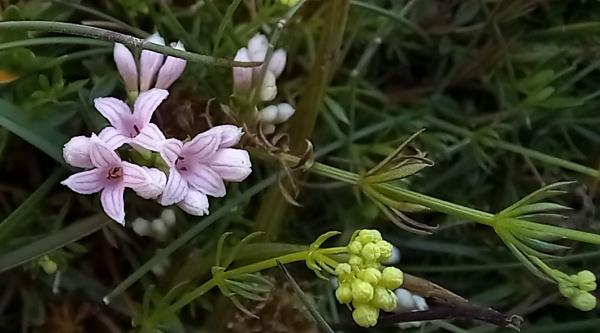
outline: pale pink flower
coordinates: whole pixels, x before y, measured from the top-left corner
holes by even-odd
[[[232,181],[239,182],[245,179],[251,172],[251,163],[247,151],[239,149],[229,148],[238,143],[242,133],[240,128],[230,125],[224,125],[215,127],[205,132],[199,134],[189,141],[184,143],[176,139],[168,139],[160,154],[170,167],[166,185],[160,200],[161,205],[170,205],[176,203],[185,211],[194,215],[207,215],[209,206],[207,196],[222,197],[226,194],[225,181]]]
[[[99,136],[101,140],[105,142],[106,146],[112,149],[115,149],[126,143],[140,146],[147,149],[155,151],[159,151],[165,141],[165,137],[161,130],[154,124],[150,122],[152,115],[160,104],[168,95],[168,91],[155,88],[142,93],[139,95],[134,104],[133,110],[124,102],[118,99],[111,97],[95,98],[94,103],[97,110],[109,121],[112,126],[103,129]]]
[[[165,57],[160,53],[144,49],[141,53],[138,67],[135,59],[130,50],[122,44],[115,42],[113,56],[119,72],[124,80],[128,91],[146,91],[152,88],[168,89],[182,74],[186,66],[186,60],[171,56]],[[157,32],[145,40],[159,45],[166,45],[164,40]],[[170,44],[171,47],[180,50],[185,50],[184,45],[180,42]]]
[[[113,151],[106,147],[104,143],[94,133],[89,141],[89,155],[93,169],[77,173],[72,175],[60,183],[81,194],[89,194],[101,192],[100,197],[102,206],[106,214],[111,218],[121,224],[124,224],[125,213],[124,208],[124,191],[126,187],[133,188],[139,188],[153,182],[152,177],[148,172],[141,167],[131,163],[121,160],[119,156]]]

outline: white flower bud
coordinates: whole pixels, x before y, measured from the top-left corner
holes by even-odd
[[[176,217],[175,213],[173,209],[163,209],[163,211],[161,213],[160,219],[164,221],[168,227],[171,227],[175,225],[176,221]]]
[[[154,219],[151,224],[151,226],[152,232],[155,238],[159,240],[163,240],[167,237],[168,231],[166,223],[161,219]]]
[[[290,104],[286,103],[282,103],[278,105],[277,106],[277,116],[274,122],[275,124],[279,124],[287,121],[295,112],[295,110]]]
[[[285,68],[287,55],[286,56],[286,51],[282,49],[277,49],[279,50],[274,51],[271,58],[268,66],[268,70],[273,72],[276,77],[279,77]]]
[[[260,99],[263,101],[268,101],[272,100],[276,97],[277,93],[276,76],[270,71],[266,71],[261,89],[260,90]]]
[[[144,218],[138,217],[132,223],[132,228],[136,234],[140,235],[141,236],[149,236],[153,233],[150,226],[150,222]]]
[[[67,164],[77,167],[84,168],[92,168],[93,166],[91,161],[89,152],[90,150],[90,138],[82,136],[77,136],[72,138],[64,145],[63,152],[63,157]]]
[[[258,119],[265,124],[269,124],[274,123],[278,116],[278,107],[274,105],[270,105],[266,107],[259,111],[258,115]]]

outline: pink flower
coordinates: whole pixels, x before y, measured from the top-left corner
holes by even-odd
[[[125,213],[124,208],[124,191],[126,187],[133,188],[139,188],[153,182],[152,176],[145,170],[141,167],[121,160],[117,154],[105,146],[96,135],[92,134],[88,144],[89,150],[89,155],[93,169],[77,173],[72,175],[60,183],[81,194],[89,194],[100,192],[101,204],[106,214],[111,218],[121,224],[124,224]]]
[[[139,71],[134,57],[127,47],[119,43],[115,43],[113,56],[119,72],[124,80],[128,91],[146,91],[152,88],[168,89],[182,74],[186,66],[186,61],[177,57],[169,56],[165,58],[162,54],[152,51],[144,49],[141,53],[139,61]],[[157,32],[145,40],[159,45],[166,45],[164,40]],[[176,43],[171,43],[170,46],[179,50],[186,50],[181,42]]]
[[[196,136],[190,141],[184,143],[176,139],[168,139],[160,154],[170,167],[166,185],[160,200],[161,205],[170,205],[176,203],[184,210],[193,215],[202,215],[207,214],[209,205],[207,195],[215,197],[222,197],[226,194],[225,181],[232,181],[239,182],[245,179],[251,172],[251,164],[248,153],[244,150],[229,148],[238,143],[242,133],[240,128],[230,125],[224,125],[215,127]]]
[[[111,97],[95,98],[94,103],[97,110],[109,121],[112,126],[103,129],[99,135],[100,139],[105,142],[106,146],[112,149],[115,149],[126,143],[137,145],[150,150],[159,151],[165,141],[165,137],[161,130],[154,124],[150,122],[152,115],[163,100],[168,96],[168,91],[161,89],[152,89],[140,94],[136,100],[132,111],[126,103],[118,99]]]

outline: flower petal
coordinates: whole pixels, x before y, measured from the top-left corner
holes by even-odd
[[[132,188],[142,186],[146,184],[151,181],[150,176],[145,169],[140,166],[127,162],[122,162],[123,178],[122,184],[126,187]]]
[[[160,155],[167,164],[172,167],[175,163],[177,159],[180,155],[182,150],[183,145],[182,141],[172,138],[165,140],[165,143],[160,151]]]
[[[276,83],[276,77],[271,71],[267,70],[265,74],[264,78],[259,94],[261,101],[270,101],[274,99],[277,95],[278,90]]]
[[[149,89],[152,85],[155,76],[157,72],[162,65],[164,58],[162,54],[152,51],[144,49],[146,50],[142,50],[140,58],[140,91],[145,91]],[[161,45],[165,45],[165,41],[158,33],[154,33],[145,40],[155,44]]]
[[[186,65],[186,60],[171,56],[168,56],[159,71],[155,86],[155,88],[168,89],[181,75],[185,69]],[[176,49],[181,50],[185,50],[180,40],[176,44],[172,43],[171,46]]]
[[[135,60],[132,54],[129,49],[122,44],[118,43],[115,43],[113,54],[114,60],[119,72],[125,83],[126,87],[128,91],[138,91],[138,74]]]
[[[186,212],[192,215],[200,216],[205,215],[209,213],[208,208],[209,208],[209,204],[207,196],[203,193],[190,189],[183,200],[178,203],[177,205]]]
[[[295,112],[295,110],[290,104],[286,103],[281,103],[277,105],[277,114],[276,119],[272,123],[279,124],[286,122]]]
[[[124,207],[124,187],[120,185],[105,187],[100,196],[102,206],[104,211],[109,217],[122,225],[124,225],[125,212]]]
[[[93,166],[90,156],[89,149],[90,151],[90,138],[82,136],[77,136],[72,138],[64,145],[63,150],[63,157],[67,164],[75,167],[86,168],[92,168]]]
[[[72,175],[60,183],[68,187],[73,191],[77,193],[84,194],[90,194],[95,193],[99,191],[103,188],[105,184],[103,176],[105,174],[99,169],[92,169],[94,170],[83,171]]]
[[[115,128],[110,126],[105,128],[98,134],[98,138],[103,142],[106,147],[110,149],[115,150],[121,147],[122,145],[130,142],[131,138],[122,134]]]
[[[140,132],[132,141],[133,144],[136,144],[146,149],[153,151],[160,152],[165,143],[166,139],[164,135],[157,125],[150,123],[142,128]]]
[[[274,51],[268,65],[268,70],[272,72],[276,76],[274,77],[279,77],[285,68],[287,56],[286,51],[282,49],[277,49],[279,50]]]
[[[218,150],[213,157],[210,163],[210,168],[216,172],[224,180],[229,181],[242,182],[251,172],[251,162],[247,150],[227,148]]]
[[[219,148],[228,148],[237,144],[242,136],[243,135],[242,128],[238,127],[234,125],[226,124],[228,125],[221,125],[213,127],[206,131],[200,134],[204,135],[211,136],[209,135],[219,136],[220,138]]]
[[[209,158],[216,152],[219,146],[220,140],[220,136],[216,135],[207,134],[205,132],[197,135],[190,141],[183,144],[182,153],[181,151],[182,156],[188,159],[193,159],[196,161],[200,161]]]
[[[206,165],[197,164],[192,167],[190,171],[186,173],[186,178],[190,186],[191,186],[195,189],[214,197],[223,197],[226,193],[226,189],[223,180],[219,174]]]
[[[158,169],[154,168],[141,167],[145,170],[149,177],[149,180],[144,184],[140,186],[132,187],[132,188],[136,193],[139,196],[145,199],[155,199],[162,194],[166,184],[166,177],[164,173]]]
[[[160,204],[167,206],[178,202],[183,200],[189,189],[187,181],[181,175],[174,167],[169,170],[169,175],[162,195],[160,199]]]
[[[233,84],[234,92],[241,94],[245,94],[249,92],[252,87],[253,73],[253,69],[248,67],[233,67]],[[234,59],[235,61],[246,62],[250,62],[248,51],[246,48],[243,48],[238,50]]]
[[[111,166],[121,165],[122,161],[115,151],[108,149],[104,144],[96,135],[92,134],[90,141],[90,157],[93,165],[100,168]]]
[[[266,53],[268,49],[269,43],[265,35],[261,34],[262,33],[258,33],[248,41],[248,50],[251,61],[264,61]]]
[[[132,122],[132,114],[128,105],[124,102],[118,99],[111,97],[94,98],[94,103],[95,107],[110,123],[114,127],[123,135],[127,135],[130,127],[132,127],[131,120]]]
[[[136,100],[134,105],[133,118],[137,126],[141,129],[147,125],[150,121],[153,114],[156,110],[163,100],[167,98],[169,94],[167,90],[161,89],[151,89],[140,94]]]

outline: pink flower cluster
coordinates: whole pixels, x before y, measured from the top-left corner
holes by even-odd
[[[120,44],[116,44],[114,55],[115,61],[129,91],[143,91],[136,97],[132,110],[126,102],[112,97],[95,98],[94,106],[111,124],[90,137],[76,136],[66,143],[63,150],[64,159],[69,165],[87,169],[72,175],[61,183],[80,194],[91,194],[100,192],[101,205],[108,216],[123,225],[125,220],[124,188],[130,188],[139,196],[146,199],[153,199],[165,206],[175,204],[188,213],[194,215],[208,215],[209,204],[207,196],[222,197],[226,194],[225,181],[242,182],[251,172],[251,163],[247,151],[233,148],[239,141],[242,135],[241,128],[231,125],[216,126],[186,141],[166,137],[158,126],[151,122],[152,115],[161,103],[169,95],[168,91],[157,87],[168,87],[182,74],[186,63],[181,59],[169,57],[163,62],[163,56],[155,52],[143,50],[140,59],[140,69],[139,88],[136,63],[130,51]],[[163,161],[151,167],[142,166],[123,160],[116,151],[126,145],[145,156],[151,156],[150,152],[157,152]],[[149,40],[154,42],[162,40],[159,35],[152,35]],[[153,83],[155,88],[149,88]]]

